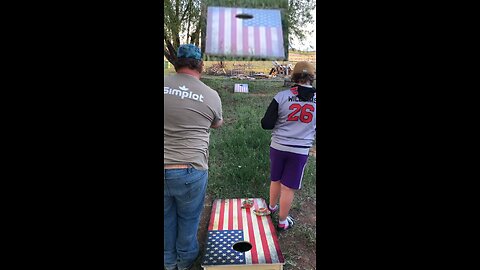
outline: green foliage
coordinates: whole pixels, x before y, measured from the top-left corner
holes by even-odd
[[[178,48],[177,40],[180,41],[180,34],[184,32],[190,38],[188,42],[193,41],[192,43],[198,42],[198,36],[194,35],[199,32],[201,19],[200,21],[201,8],[199,0],[168,0],[164,2],[164,40],[169,40],[173,44],[175,48]],[[194,36],[193,40],[191,39],[192,35]]]
[[[292,37],[295,36],[301,41],[305,40],[305,35],[309,32],[303,27],[308,23],[313,22],[312,12],[316,7],[316,1],[308,1],[289,0],[288,12],[288,20],[286,21],[288,29],[288,35]]]

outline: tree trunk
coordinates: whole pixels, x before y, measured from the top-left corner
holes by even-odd
[[[200,24],[198,24],[198,26],[196,30],[192,33],[190,42],[191,44],[195,44],[198,48],[199,46],[199,38],[200,28]]]
[[[189,39],[190,33],[190,26],[191,18],[189,15],[188,18],[187,27],[186,34],[187,32],[186,40],[187,44]]]
[[[170,63],[174,66],[176,66],[177,57],[176,55],[176,51],[174,47],[171,42],[167,39],[165,39],[166,45],[167,45],[166,50],[164,47],[164,55]]]

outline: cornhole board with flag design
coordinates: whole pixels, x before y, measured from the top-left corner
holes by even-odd
[[[249,199],[247,198],[241,199],[218,199],[213,202],[207,236],[207,242],[205,254],[202,260],[202,267],[206,270],[227,270],[240,269],[244,270],[248,269],[257,270],[283,270],[284,258],[279,245],[275,228],[269,215],[265,216],[258,216],[252,211],[267,206],[264,200],[260,198],[250,198],[254,203],[251,208],[242,208],[242,201]],[[246,241],[250,243],[252,247],[249,251],[241,252],[233,249],[233,245],[240,241]]]
[[[220,56],[230,56],[260,58],[264,58],[285,59],[284,42],[280,10],[270,9],[236,8],[209,6],[207,12],[206,47],[205,52],[207,55]],[[254,17],[247,19],[238,18],[237,16],[247,14]]]
[[[234,88],[234,92],[237,93],[246,93],[250,92],[248,90],[248,84],[235,84]]]

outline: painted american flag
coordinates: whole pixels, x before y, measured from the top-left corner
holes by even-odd
[[[254,205],[250,208],[241,208],[243,199],[218,199],[213,202],[208,230],[208,234],[206,250],[202,262],[202,266],[217,265],[237,265],[260,264],[284,264],[284,258],[279,245],[275,229],[271,220],[270,216],[257,216],[252,210],[267,206],[264,200],[259,198],[249,198],[254,201]],[[233,244],[239,241],[249,241],[252,245],[251,250],[244,252],[240,252],[233,249]]]
[[[248,84],[235,84],[234,88],[234,92],[241,93],[248,93]]]
[[[203,261],[204,265],[222,265],[241,264],[245,264],[245,253],[237,251],[232,248],[233,244],[239,241],[243,241],[243,230],[218,230],[216,231],[208,231],[208,235],[206,251]]]
[[[209,55],[226,56],[260,57],[271,58],[284,59],[285,55],[283,44],[283,36],[280,10],[268,9],[236,8],[218,7],[208,7],[207,14],[207,22],[206,45],[205,53]],[[235,16],[239,14],[249,14],[254,17],[250,19],[240,19]]]

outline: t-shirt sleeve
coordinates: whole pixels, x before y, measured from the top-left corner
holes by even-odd
[[[214,114],[213,124],[214,123],[218,121],[223,119],[223,115],[222,106],[221,100],[218,94],[218,93],[215,95],[216,99],[213,105],[212,106],[212,110]]]

